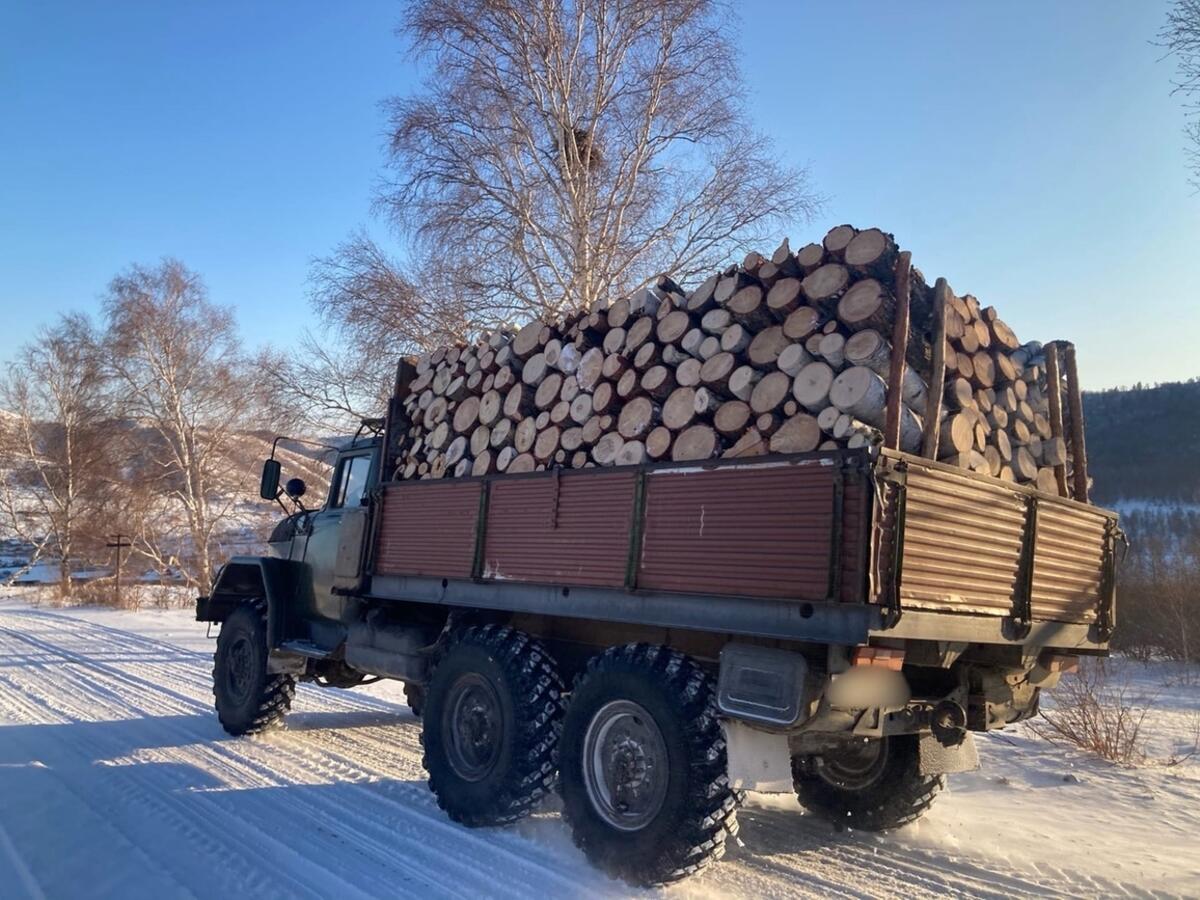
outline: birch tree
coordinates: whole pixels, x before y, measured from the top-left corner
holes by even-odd
[[[484,310],[493,318],[521,319],[562,308],[586,306],[633,289],[665,271],[682,283],[743,253],[781,223],[805,220],[819,204],[804,170],[782,166],[769,141],[749,124],[729,10],[714,0],[416,0],[408,6],[400,31],[428,70],[422,91],[388,101],[390,178],[378,201],[404,235],[412,237],[419,286],[436,297],[464,299],[475,316]]]
[[[213,573],[215,541],[222,527],[229,524],[239,494],[248,490],[252,474],[230,462],[239,431],[246,428],[257,399],[253,381],[247,376],[231,310],[211,303],[199,276],[174,259],[153,267],[135,266],[112,281],[105,303],[108,363],[119,388],[124,414],[151,438],[133,451],[140,469],[135,484],[154,503],[143,504],[144,514],[137,536],[139,548],[165,568],[177,568],[192,586],[206,587]]]
[[[30,566],[44,559],[57,561],[59,594],[66,599],[72,595],[74,569],[100,539],[102,511],[111,493],[112,474],[106,381],[92,325],[82,316],[69,314],[19,349],[0,385],[0,402],[9,413],[0,432],[0,513],[11,530],[34,548]]]
[[[1167,19],[1158,36],[1158,44],[1166,49],[1168,57],[1174,59],[1177,69],[1173,93],[1181,97],[1184,105],[1186,150],[1192,175],[1192,185],[1200,191],[1200,0],[1175,0],[1168,12]]]

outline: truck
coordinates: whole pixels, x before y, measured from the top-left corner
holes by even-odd
[[[261,495],[290,511],[270,536],[267,556],[229,558],[197,605],[197,620],[220,624],[213,673],[216,713],[230,735],[254,734],[282,722],[299,681],[346,689],[377,678],[399,679],[420,722],[428,786],[449,818],[470,827],[498,826],[520,820],[556,791],[575,842],[596,866],[634,885],[657,885],[684,878],[720,858],[736,827],[737,808],[747,790],[794,791],[803,807],[841,827],[881,831],[911,822],[927,810],[950,774],[978,766],[974,737],[1036,715],[1040,696],[1086,656],[1106,655],[1115,622],[1117,517],[1093,505],[883,447],[423,480],[397,479],[391,458],[403,378],[386,419],[370,420],[337,453],[328,490],[319,507],[304,507],[305,484],[293,478],[281,490],[282,467],[274,452],[262,468]]]

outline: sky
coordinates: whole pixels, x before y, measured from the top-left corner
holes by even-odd
[[[736,4],[747,107],[753,121],[786,162],[805,165],[828,204],[815,220],[780,228],[796,248],[842,222],[892,231],[930,281],[944,275],[954,290],[995,306],[1023,340],[1067,338],[1076,342],[1083,386],[1095,388],[1200,377],[1200,196],[1187,185],[1180,101],[1169,95],[1173,66],[1152,43],[1168,5],[1158,0],[983,3],[751,2]],[[371,216],[371,200],[382,171],[385,121],[379,101],[420,88],[420,72],[393,31],[403,7],[393,0],[168,3],[139,0],[106,3],[0,0],[0,359],[62,312],[98,310],[108,281],[127,266],[173,255],[204,275],[212,300],[234,307],[247,345],[288,344],[319,322],[306,296],[310,264],[360,226],[386,238],[386,226]]]

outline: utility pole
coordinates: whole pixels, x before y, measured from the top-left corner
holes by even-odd
[[[106,546],[110,548],[115,548],[116,552],[116,585],[115,600],[117,607],[121,607],[121,586],[122,564],[122,550],[131,547],[131,543],[124,539],[127,537],[121,533],[110,536],[116,539],[107,543]]]

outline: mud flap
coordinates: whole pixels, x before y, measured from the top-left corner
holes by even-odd
[[[948,774],[971,771],[979,768],[979,759],[972,732],[967,732],[959,744],[947,746],[931,733],[922,733],[919,738],[919,770],[922,775]]]
[[[723,719],[721,723],[726,737],[727,771],[731,788],[767,793],[792,793],[793,787],[789,744],[787,735],[761,731],[735,719]]]

